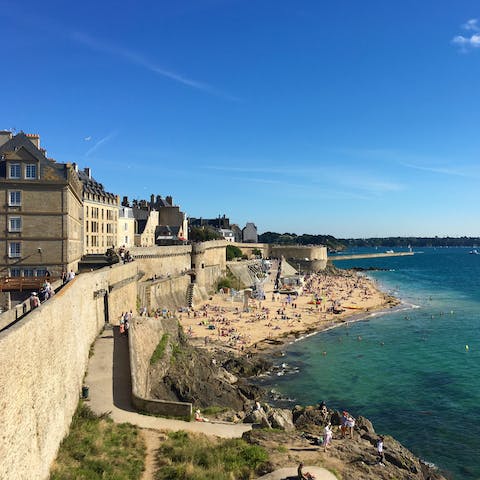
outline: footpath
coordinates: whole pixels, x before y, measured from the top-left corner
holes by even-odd
[[[131,403],[131,381],[128,351],[128,338],[119,335],[118,328],[107,326],[95,343],[93,356],[90,358],[85,383],[89,388],[89,405],[93,412],[97,414],[109,413],[114,421],[120,423],[127,422],[145,429],[176,431],[182,430],[202,433],[223,438],[240,438],[245,431],[252,429],[250,424],[236,424],[189,422],[180,420],[163,418],[141,414],[136,411]]]

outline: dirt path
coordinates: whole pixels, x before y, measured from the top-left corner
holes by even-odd
[[[145,443],[146,447],[145,468],[141,480],[154,480],[154,476],[156,471],[156,453],[160,445],[160,435],[158,431],[154,430],[146,429],[141,430]]]

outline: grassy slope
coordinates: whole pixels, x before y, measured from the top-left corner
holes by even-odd
[[[62,443],[55,462],[52,468],[50,480],[135,480],[140,478],[144,468],[145,447],[138,428],[129,424],[116,424],[106,416],[98,417],[81,401],[72,420],[69,434]]]

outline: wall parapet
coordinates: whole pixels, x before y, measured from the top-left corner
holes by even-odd
[[[154,258],[162,258],[167,257],[187,255],[191,254],[192,250],[192,245],[179,245],[177,246],[162,246],[140,247],[131,247],[130,252],[133,258],[139,258],[143,259]]]
[[[192,244],[192,253],[195,254],[199,254],[204,252],[208,250],[219,248],[226,248],[226,246],[230,243],[224,240],[212,240],[206,242],[196,243]]]

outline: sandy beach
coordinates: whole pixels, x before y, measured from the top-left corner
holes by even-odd
[[[267,350],[292,338],[315,331],[321,331],[362,317],[362,314],[391,307],[398,303],[395,299],[379,290],[373,281],[352,271],[324,272],[308,275],[298,295],[274,293],[274,282],[277,271],[274,265],[264,286],[265,300],[249,299],[248,311],[244,311],[244,304],[240,299],[234,300],[230,293],[217,293],[207,301],[194,307],[191,311],[181,313],[179,318],[185,332],[194,344],[212,349],[221,348],[242,352]]]

